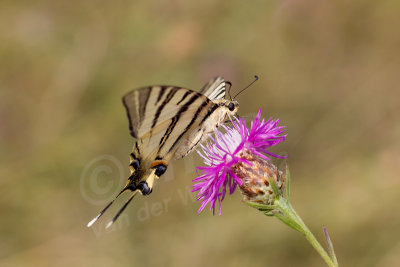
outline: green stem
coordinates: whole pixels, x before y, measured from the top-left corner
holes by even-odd
[[[295,211],[287,199],[281,197],[273,203],[280,212],[280,214],[275,216],[289,226],[294,229],[302,233],[306,238],[309,242],[320,255],[329,267],[338,267],[337,262],[333,261],[328,254],[323,248],[312,233],[304,223]]]

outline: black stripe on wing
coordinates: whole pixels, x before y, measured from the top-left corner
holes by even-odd
[[[192,104],[200,97],[202,97],[202,94],[194,92],[194,95],[181,107],[177,113],[173,118],[165,133],[163,137],[161,138],[159,147],[158,152],[159,153],[165,144],[175,127],[178,123],[182,114],[188,110],[191,104]],[[210,101],[206,98],[204,98],[203,104],[208,105],[206,104]],[[184,135],[186,133],[187,129],[186,129],[181,133],[180,137]],[[179,142],[179,138],[175,140],[175,143]],[[168,153],[173,150],[170,148]],[[192,120],[197,118],[194,116]]]
[[[170,148],[168,152],[169,153],[173,151],[178,143],[180,142],[182,138],[187,132],[198,118],[199,115],[205,107],[209,104],[209,100],[207,98],[207,101],[203,101],[202,103],[196,111],[192,119],[186,127],[185,129],[178,137]],[[216,104],[215,106],[217,106]]]
[[[142,123],[144,119],[144,117],[146,110],[149,98],[153,89],[153,87],[149,87],[149,89],[147,90],[143,90],[139,91],[139,111],[140,123]]]
[[[221,99],[225,97],[226,87],[224,78],[220,77],[215,77],[215,78],[211,80],[206,84],[203,87],[200,92],[213,101]]]
[[[164,94],[167,88],[170,88],[167,86],[161,86],[161,88],[159,94],[157,98],[156,104],[158,104],[158,103],[162,98],[162,97]]]
[[[131,136],[138,139],[138,134],[137,130],[139,125],[133,125],[133,118],[136,117],[143,118],[146,111],[146,107],[152,91],[152,87],[145,87],[140,90],[131,91],[125,95],[122,99],[123,104],[126,110],[127,115],[129,123],[129,128]],[[142,121],[135,121],[135,124],[140,124]]]
[[[190,91],[189,91],[185,92],[186,93],[182,96],[181,100],[176,104],[179,105],[189,94],[193,93]]]
[[[174,87],[172,87],[164,100],[158,107],[154,118],[152,124],[151,128],[154,128],[157,123],[159,117],[161,113],[165,106],[169,103],[176,93],[180,88]],[[161,91],[165,91],[166,90],[162,88]],[[158,98],[157,103],[159,100]]]
[[[218,104],[217,104],[213,105],[213,106],[209,108],[208,113],[204,117],[200,123],[200,128],[203,124],[212,114],[214,112],[220,107]]]

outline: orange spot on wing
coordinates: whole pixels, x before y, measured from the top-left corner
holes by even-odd
[[[156,166],[161,165],[168,166],[167,162],[163,160],[157,160],[153,162],[152,163],[150,167],[152,168]]]

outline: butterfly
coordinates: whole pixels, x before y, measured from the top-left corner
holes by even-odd
[[[233,117],[237,112],[239,105],[238,101],[225,99],[226,89],[226,84],[232,85],[221,77],[216,77],[203,86],[200,92],[176,86],[152,86],[140,88],[129,92],[122,98],[129,122],[130,135],[137,140],[130,155],[130,169],[131,173],[125,186],[121,191],[87,226],[92,226],[122,193],[129,190],[133,193],[106,227],[111,226],[124,210],[137,193],[148,195],[152,192],[154,181],[164,174],[172,158],[179,159],[184,157],[194,149],[212,133],[226,120]]]

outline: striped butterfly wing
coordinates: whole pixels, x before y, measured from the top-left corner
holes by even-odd
[[[166,170],[166,166],[178,149],[180,156],[185,155],[195,146],[191,144],[200,142],[205,130],[202,126],[216,110],[223,107],[216,103],[225,95],[225,83],[222,78],[216,78],[208,83],[203,89],[203,94],[185,88],[170,86],[154,86],[137,89],[126,94],[123,98],[123,103],[126,109],[129,122],[130,134],[137,139],[131,154],[131,174],[126,185],[122,190],[93,220],[88,223],[88,228],[101,217],[119,195],[129,189],[134,192],[105,228],[110,226],[117,219],[137,193],[139,190],[144,195],[150,194],[153,186],[154,179],[160,176]]]
[[[200,92],[201,93],[209,98],[210,100],[214,101],[225,98],[226,88],[226,84],[224,78],[220,77],[215,77],[215,78],[211,80],[206,84],[203,87]]]
[[[162,159],[168,162],[184,140],[199,124],[207,114],[216,104],[204,95],[191,90],[179,87],[167,86],[153,86],[138,89],[130,92],[123,97],[123,102],[126,109],[129,121],[131,135],[138,139],[134,152],[141,155],[145,160],[150,161],[157,159]]]
[[[220,77],[215,77],[203,86],[200,92],[215,104],[210,107],[207,113],[200,123],[196,127],[187,137],[182,144],[175,154],[175,159],[180,159],[184,157],[188,154],[200,143],[207,137],[210,131],[214,130],[215,126],[221,122],[214,115],[218,113],[223,107],[219,107],[218,104],[225,97],[226,89],[226,84],[224,78]]]

